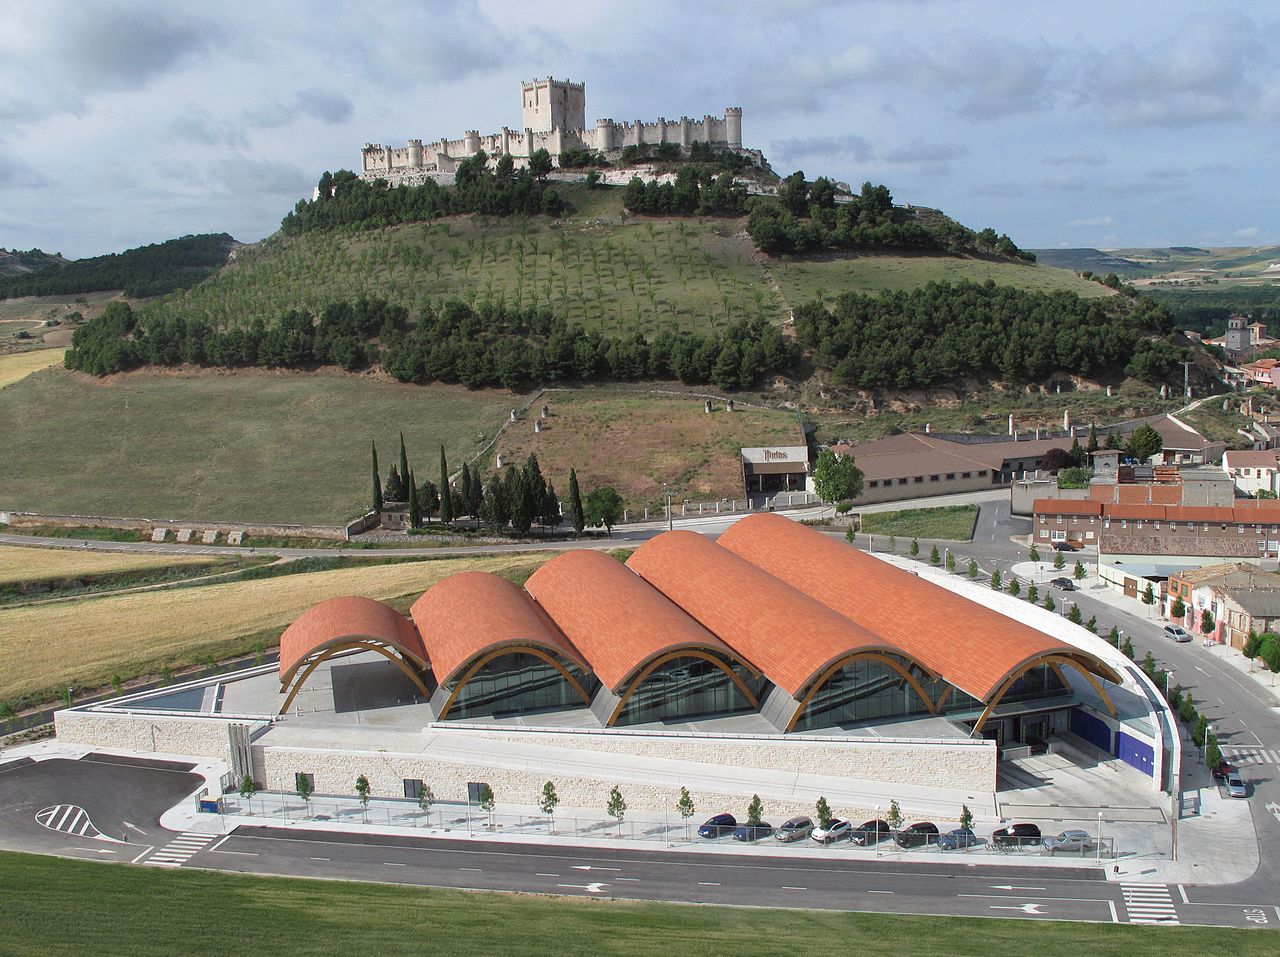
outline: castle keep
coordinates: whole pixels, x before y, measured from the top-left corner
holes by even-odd
[[[700,119],[685,117],[670,121],[660,117],[656,122],[616,122],[609,118],[596,120],[594,126],[588,129],[585,118],[585,84],[550,78],[521,83],[522,130],[512,130],[504,126],[500,132],[482,136],[472,129],[459,139],[442,139],[426,143],[419,139],[409,139],[404,148],[365,143],[361,157],[361,177],[367,179],[381,178],[397,181],[452,177],[458,162],[482,150],[492,157],[511,156],[518,166],[526,164],[531,153],[546,148],[555,163],[562,152],[583,149],[595,150],[609,157],[618,155],[624,147],[668,142],[686,149],[695,141],[744,152],[742,148],[741,108],[727,107],[722,116],[705,115]]]

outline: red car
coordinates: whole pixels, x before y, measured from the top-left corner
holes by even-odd
[[[1222,781],[1232,772],[1236,771],[1236,768],[1224,759],[1220,759],[1211,769],[1212,778],[1216,781]]]

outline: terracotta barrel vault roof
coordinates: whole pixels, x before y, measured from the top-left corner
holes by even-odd
[[[910,655],[894,643],[881,638],[703,536],[687,530],[668,531],[643,544],[626,564],[725,642],[774,683],[796,698],[825,667],[842,657],[860,651],[885,651],[910,659]]]
[[[281,635],[279,673],[283,682],[310,656],[331,646],[348,640],[371,639],[389,645],[420,667],[424,667],[427,659],[422,640],[411,622],[388,606],[372,599],[356,596],[344,596],[323,601],[304,612]]]
[[[1010,674],[1032,659],[1053,653],[1087,661],[1106,675],[1111,670],[1075,647],[793,521],[776,515],[756,514],[734,523],[719,539],[720,546],[786,582],[888,642],[903,648],[910,657],[978,700],[986,700]]]
[[[438,684],[445,684],[477,657],[510,645],[533,645],[585,668],[586,664],[558,627],[527,593],[506,579],[486,572],[463,572],[444,579],[427,590],[412,606],[411,614],[423,641],[433,674]]]
[[[565,552],[543,565],[526,581],[526,589],[561,628],[586,659],[595,675],[612,691],[620,691],[632,674],[659,655],[683,648],[707,650],[724,657],[742,660],[733,650],[636,573],[616,559],[596,551],[582,549]]]

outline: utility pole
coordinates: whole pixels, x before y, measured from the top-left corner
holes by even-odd
[[[673,530],[673,499],[675,492],[664,482],[662,495],[666,501],[666,506],[668,518],[668,529]]]
[[[1191,394],[1191,390],[1189,382],[1189,373],[1190,361],[1183,361],[1184,371],[1184,396],[1190,398]]]

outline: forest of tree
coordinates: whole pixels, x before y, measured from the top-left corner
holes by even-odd
[[[65,366],[100,376],[147,365],[172,366],[186,363],[222,367],[260,366],[304,369],[334,363],[352,371],[378,364],[401,382],[460,382],[468,387],[501,386],[515,390],[536,382],[675,379],[727,389],[747,388],[766,373],[786,371],[795,362],[795,350],[775,327],[762,320],[739,320],[721,334],[662,331],[650,340],[639,333],[611,338],[587,331],[541,309],[517,311],[489,304],[476,309],[455,300],[443,303],[420,318],[413,331],[407,329],[408,310],[381,300],[331,303],[319,316],[293,310],[269,325],[259,319],[231,329],[217,329],[201,321],[138,315],[126,303],[112,303],[102,314],[75,330]]]
[[[1034,261],[1034,254],[1020,250],[1008,236],[988,228],[977,232],[938,214],[924,221],[910,211],[894,206],[892,196],[887,187],[866,182],[850,203],[837,203],[835,183],[822,176],[808,183],[800,171],[783,179],[775,199],[754,200],[746,229],[759,249],[767,254],[803,254],[831,248],[901,248],[980,253]]]
[[[832,369],[837,379],[848,386],[908,388],[929,386],[973,375],[989,375],[1008,382],[1039,382],[1059,370],[1086,376],[1120,372],[1157,383],[1181,375],[1180,364],[1187,352],[1161,337],[1171,330],[1171,319],[1164,309],[1142,298],[1135,305],[1122,300],[1085,300],[1070,292],[1030,292],[994,283],[932,283],[913,291],[842,295],[832,310],[815,301],[796,309],[795,333],[801,343],[815,350],[817,363]]]
[[[559,215],[563,206],[560,195],[542,177],[551,169],[551,160],[544,149],[536,152],[530,167],[516,171],[511,156],[501,156],[492,170],[487,168],[488,156],[482,151],[458,163],[454,186],[442,186],[431,180],[417,186],[388,187],[385,181],[365,182],[349,170],[323,174],[318,183],[318,197],[313,201],[301,200],[281,222],[282,233],[292,236],[311,231],[351,227],[362,229],[426,220],[441,216],[465,213],[482,213],[496,215],[536,214]]]
[[[735,182],[732,173],[726,172],[717,177],[708,169],[686,164],[679,168],[674,183],[645,182],[634,176],[624,189],[624,205],[630,212],[664,215],[712,215],[739,216],[746,212],[747,194],[746,187]]]
[[[190,236],[127,250],[121,253],[51,264],[38,272],[0,279],[0,299],[32,295],[69,295],[122,289],[126,297],[154,296],[195,285],[226,263],[236,240],[226,234],[206,234]]]

